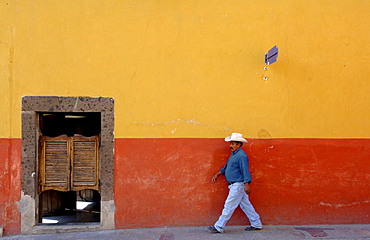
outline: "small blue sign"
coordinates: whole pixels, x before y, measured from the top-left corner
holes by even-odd
[[[279,47],[275,46],[269,50],[268,53],[265,54],[265,64],[268,65],[269,65],[277,61],[278,53],[278,48]]]

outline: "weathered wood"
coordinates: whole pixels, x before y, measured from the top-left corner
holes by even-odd
[[[54,138],[45,136],[41,137],[41,153],[39,165],[39,179],[40,193],[48,190],[67,191],[77,191],[85,189],[99,190],[99,137],[97,136],[87,137],[76,135],[72,137],[63,136],[54,137]]]
[[[67,136],[61,136],[54,138],[44,136],[41,139],[42,152],[40,160],[39,171],[39,177],[41,192],[49,190],[69,191],[70,173],[69,175],[70,170],[69,149],[69,140]]]
[[[72,164],[72,189],[75,191],[86,189],[99,190],[99,183],[98,151],[98,136],[90,137],[74,136],[72,149],[73,147]]]

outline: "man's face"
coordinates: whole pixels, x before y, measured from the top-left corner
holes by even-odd
[[[235,142],[231,141],[230,144],[230,148],[232,152],[233,152],[240,148],[240,143]]]

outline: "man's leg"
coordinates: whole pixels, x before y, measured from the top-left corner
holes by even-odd
[[[244,192],[241,199],[240,206],[241,208],[247,216],[250,222],[252,227],[258,228],[262,228],[262,223],[261,223],[259,214],[256,212],[253,206],[249,200],[249,199],[248,195]]]
[[[223,232],[225,226],[227,222],[231,217],[233,213],[236,208],[240,203],[243,197],[244,189],[244,184],[242,183],[235,183],[231,185],[229,185],[229,194],[225,202],[224,207],[222,214],[217,221],[214,226],[219,232]]]

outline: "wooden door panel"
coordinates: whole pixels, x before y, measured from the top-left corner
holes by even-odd
[[[39,167],[39,173],[40,191],[43,192],[48,190],[67,191],[77,191],[85,189],[99,190],[99,162],[98,160],[99,136],[89,137],[85,137],[78,135],[71,137],[63,136],[56,137],[41,137],[41,148],[42,148]]]
[[[40,161],[40,183],[41,191],[52,190],[67,191],[69,190],[70,174],[70,161],[68,156],[69,152],[69,142],[66,136],[54,138],[46,137],[42,137],[42,155]]]
[[[72,190],[76,191],[84,189],[91,189],[98,190],[98,156],[98,137],[75,137],[73,140],[72,170]]]

